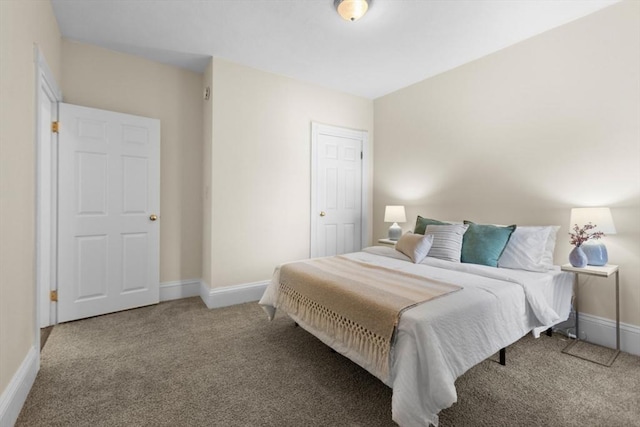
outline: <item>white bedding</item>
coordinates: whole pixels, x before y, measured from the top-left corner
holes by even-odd
[[[391,361],[391,374],[386,384],[393,388],[392,407],[392,419],[402,426],[419,426],[438,425],[438,413],[456,402],[455,380],[473,366],[532,331],[537,336],[545,329],[568,318],[572,293],[573,275],[555,270],[545,273],[532,272],[450,262],[428,257],[420,264],[413,264],[407,257],[390,247],[372,247],[346,256],[351,258],[461,285],[463,290],[428,302],[404,312],[399,322],[395,346]],[[359,357],[331,337],[308,326],[291,316],[303,327],[336,350],[362,366]],[[259,303],[273,319],[278,283],[278,269],[273,278]]]

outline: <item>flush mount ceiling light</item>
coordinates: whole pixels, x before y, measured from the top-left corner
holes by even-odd
[[[363,16],[367,11],[371,0],[334,0],[334,5],[339,15],[346,20],[353,22],[357,20]]]

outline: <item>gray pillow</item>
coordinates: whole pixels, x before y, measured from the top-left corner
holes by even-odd
[[[424,235],[433,235],[434,240],[427,256],[454,262],[460,262],[463,237],[468,227],[466,224],[452,224],[448,225],[427,225]]]

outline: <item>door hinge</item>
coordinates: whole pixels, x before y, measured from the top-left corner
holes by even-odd
[[[50,300],[53,302],[57,302],[58,300],[58,294],[57,290],[54,290],[50,291]]]
[[[59,129],[59,122],[57,121],[53,121],[51,125],[51,129],[53,133],[58,133]]]
[[[361,159],[363,159],[363,153],[361,150]]]

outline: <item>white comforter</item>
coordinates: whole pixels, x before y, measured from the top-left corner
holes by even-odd
[[[500,349],[513,343],[532,330],[537,337],[542,330],[568,318],[572,291],[572,275],[557,270],[546,273],[538,273],[448,262],[428,257],[420,264],[414,264],[406,257],[394,249],[386,247],[372,247],[346,256],[359,260],[462,285],[462,290],[428,302],[404,312],[398,326],[397,339],[391,361],[391,373],[387,385],[393,388],[392,407],[392,419],[402,426],[419,426],[438,425],[438,413],[456,402],[457,398],[454,382],[462,374]],[[279,269],[275,270],[273,279],[259,302],[272,319],[274,315]],[[312,329],[292,316],[303,327],[340,353],[359,363],[359,357],[326,334]]]

